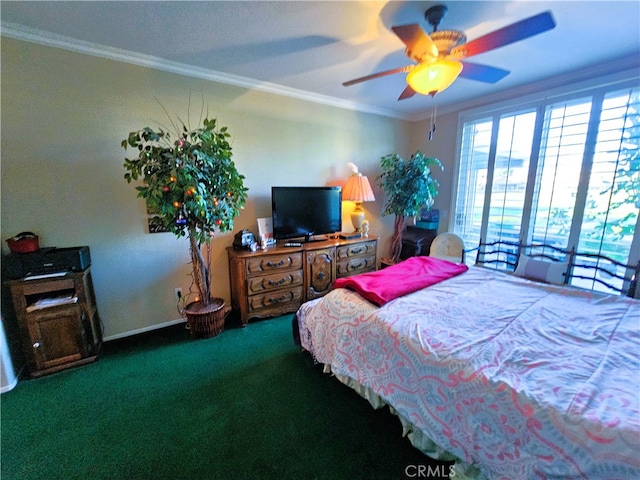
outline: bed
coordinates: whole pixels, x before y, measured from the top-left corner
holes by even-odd
[[[574,273],[583,277],[584,268],[577,267],[579,254],[567,255],[547,270],[549,284],[522,276],[522,263],[548,260],[526,255],[522,245],[506,254],[488,254],[486,248],[478,254],[479,264],[409,293],[401,292],[392,299],[366,300],[367,292],[358,292],[358,286],[341,284],[322,298],[303,304],[294,318],[300,345],[338,379],[355,390],[377,408],[388,405],[398,416],[412,444],[431,457],[455,461],[456,477],[481,479],[640,479],[640,301],[626,295],[614,295],[568,285]],[[624,292],[633,296],[638,265],[629,266],[622,274]],[[512,265],[519,275],[481,266],[498,258],[498,263],[516,257]],[[385,280],[384,270],[377,272],[380,279],[377,288],[386,283],[398,284],[394,272]],[[428,259],[426,270],[452,265],[444,260]],[[554,282],[549,270],[557,271]],[[608,270],[607,279],[616,273]],[[412,270],[408,277],[418,278]]]

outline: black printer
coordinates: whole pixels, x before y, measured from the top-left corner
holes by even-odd
[[[45,247],[30,253],[11,253],[2,259],[6,269],[5,271],[10,278],[17,279],[35,275],[43,275],[61,272],[75,272],[82,271],[89,267],[91,263],[89,246],[72,247],[61,248],[53,247]]]

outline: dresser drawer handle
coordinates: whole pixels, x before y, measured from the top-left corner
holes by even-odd
[[[363,247],[357,247],[359,248],[355,248],[351,249],[351,253],[355,255],[359,254],[365,251],[365,248]]]
[[[270,297],[269,299],[269,303],[281,303],[287,300],[287,296],[285,295],[283,295],[277,298]]]
[[[285,283],[286,282],[286,278],[283,278],[277,281],[271,280],[268,281],[269,286],[279,286]]]
[[[283,259],[278,262],[279,263],[274,263],[270,261],[267,262],[267,266],[271,268],[275,268],[283,266],[286,263],[284,259]]]
[[[353,269],[355,270],[363,268],[365,265],[365,264],[361,262],[356,265],[352,265]]]

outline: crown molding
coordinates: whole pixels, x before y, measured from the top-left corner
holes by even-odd
[[[84,41],[10,22],[0,22],[0,35],[19,40],[88,55],[148,68],[248,89],[334,107],[404,120],[409,118],[390,110],[327,96],[268,82],[254,80],[249,78],[208,69],[201,68],[176,62],[153,56]]]
[[[609,60],[607,70],[603,73],[602,63],[595,64],[560,75],[515,87],[508,90],[467,101],[444,106],[439,110],[439,114],[445,114],[484,108],[489,105],[495,106],[518,99],[523,102],[542,97],[546,98],[596,87],[602,85],[640,79],[640,57],[636,54],[626,56]],[[425,114],[419,114],[411,117],[410,121],[422,121],[430,118]]]

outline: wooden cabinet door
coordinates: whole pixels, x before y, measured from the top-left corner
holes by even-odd
[[[86,344],[85,331],[83,327],[83,319],[82,308],[77,305],[51,308],[39,312],[29,325],[32,356],[34,363],[34,370],[41,370],[79,360],[88,355]]]
[[[305,285],[307,285],[305,300],[306,301],[322,296],[329,292],[335,277],[335,248],[325,248],[306,252],[306,261],[305,274],[306,278]]]

